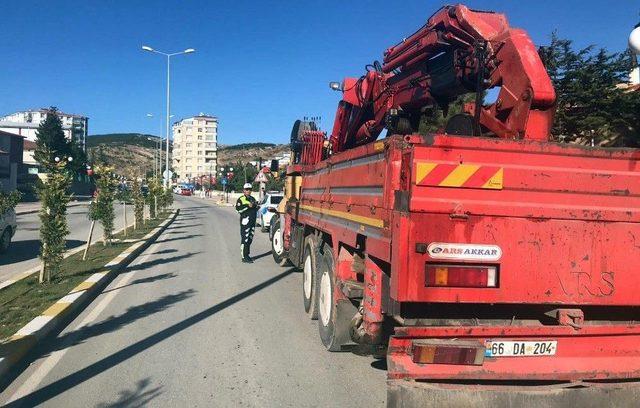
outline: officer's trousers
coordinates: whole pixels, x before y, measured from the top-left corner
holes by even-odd
[[[255,221],[251,222],[250,217],[241,218],[240,228],[241,242],[241,254],[243,259],[248,259],[250,252],[250,247],[253,239],[255,228]]]

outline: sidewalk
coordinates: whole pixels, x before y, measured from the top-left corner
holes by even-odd
[[[228,203],[227,203],[225,194],[221,192],[216,192],[212,196],[208,197],[202,197],[199,192],[195,192],[195,193],[192,197],[209,201],[214,201],[216,205],[223,206],[235,206],[237,199],[244,193],[238,192],[232,193],[228,193]],[[258,200],[258,193],[253,191],[252,195]]]

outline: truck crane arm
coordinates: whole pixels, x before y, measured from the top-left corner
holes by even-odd
[[[344,95],[338,106],[332,132],[329,138],[329,149],[332,154],[374,141],[385,127],[392,134],[408,134],[417,131],[421,115],[437,106],[446,111],[449,104],[461,95],[476,92],[476,102],[465,107],[467,113],[454,116],[445,131],[452,134],[473,135],[491,134],[501,138],[547,140],[554,116],[555,92],[549,77],[533,43],[525,31],[510,27],[505,16],[497,13],[471,10],[463,5],[444,6],[431,17],[423,27],[400,43],[385,51],[383,64],[376,62],[367,66],[367,72],[359,78],[346,78],[340,88]],[[482,106],[484,90],[500,87],[496,102]]]

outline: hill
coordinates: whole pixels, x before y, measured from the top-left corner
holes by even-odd
[[[268,143],[247,143],[243,144],[223,146],[219,146],[218,153],[218,163],[221,165],[227,165],[239,162],[245,163],[251,161],[256,161],[261,158],[265,161],[273,158],[289,151],[289,145],[279,145]]]
[[[149,174],[153,172],[154,157],[158,158],[156,151],[158,136],[146,134],[132,133],[113,133],[109,134],[94,135],[87,137],[87,149],[89,160],[93,163],[103,163],[114,167],[118,173],[126,175],[136,175]],[[240,162],[244,163],[261,158],[265,161],[289,151],[289,145],[278,145],[270,143],[247,143],[235,145],[220,145],[218,149],[218,165],[225,165],[234,164]],[[162,155],[163,164],[165,155]]]
[[[116,133],[110,134],[96,135],[87,137],[87,151],[90,162],[97,164],[100,163],[109,165],[115,168],[118,173],[125,175],[133,175],[152,174],[154,167],[154,156],[157,161],[157,155],[156,150],[157,146],[158,136],[145,134],[133,133]],[[162,156],[164,161],[164,153]]]
[[[271,148],[276,146],[276,144],[268,143],[264,143],[259,142],[255,143],[246,143],[235,145],[230,145],[228,146],[222,145],[218,146],[222,149],[229,150],[231,150],[258,149]]]
[[[113,134],[90,135],[86,140],[87,146],[88,148],[106,144],[111,145],[134,145],[143,147],[152,148],[156,146],[160,137],[155,135],[135,133],[111,133]]]

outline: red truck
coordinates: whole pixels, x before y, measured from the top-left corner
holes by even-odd
[[[639,394],[635,380],[640,378],[640,151],[633,149],[604,149],[549,142],[556,96],[543,64],[526,32],[510,27],[502,14],[474,11],[458,4],[438,10],[419,31],[385,52],[384,64],[373,63],[362,77],[331,85],[344,93],[329,137],[312,123],[297,121],[292,132],[292,163],[287,170],[286,198],[272,227],[273,256],[281,265],[289,262],[303,269],[302,286],[305,312],[318,321],[320,338],[327,349],[336,352],[348,344],[387,345],[388,404],[410,406],[428,401],[439,405],[555,403],[601,407],[617,399],[619,405],[635,406]],[[463,113],[453,116],[441,133],[417,134],[419,118],[431,105],[445,106],[460,94],[476,92],[477,98]],[[499,86],[497,101],[488,105],[481,103],[484,90]],[[388,130],[385,139],[377,139],[383,128]]]

